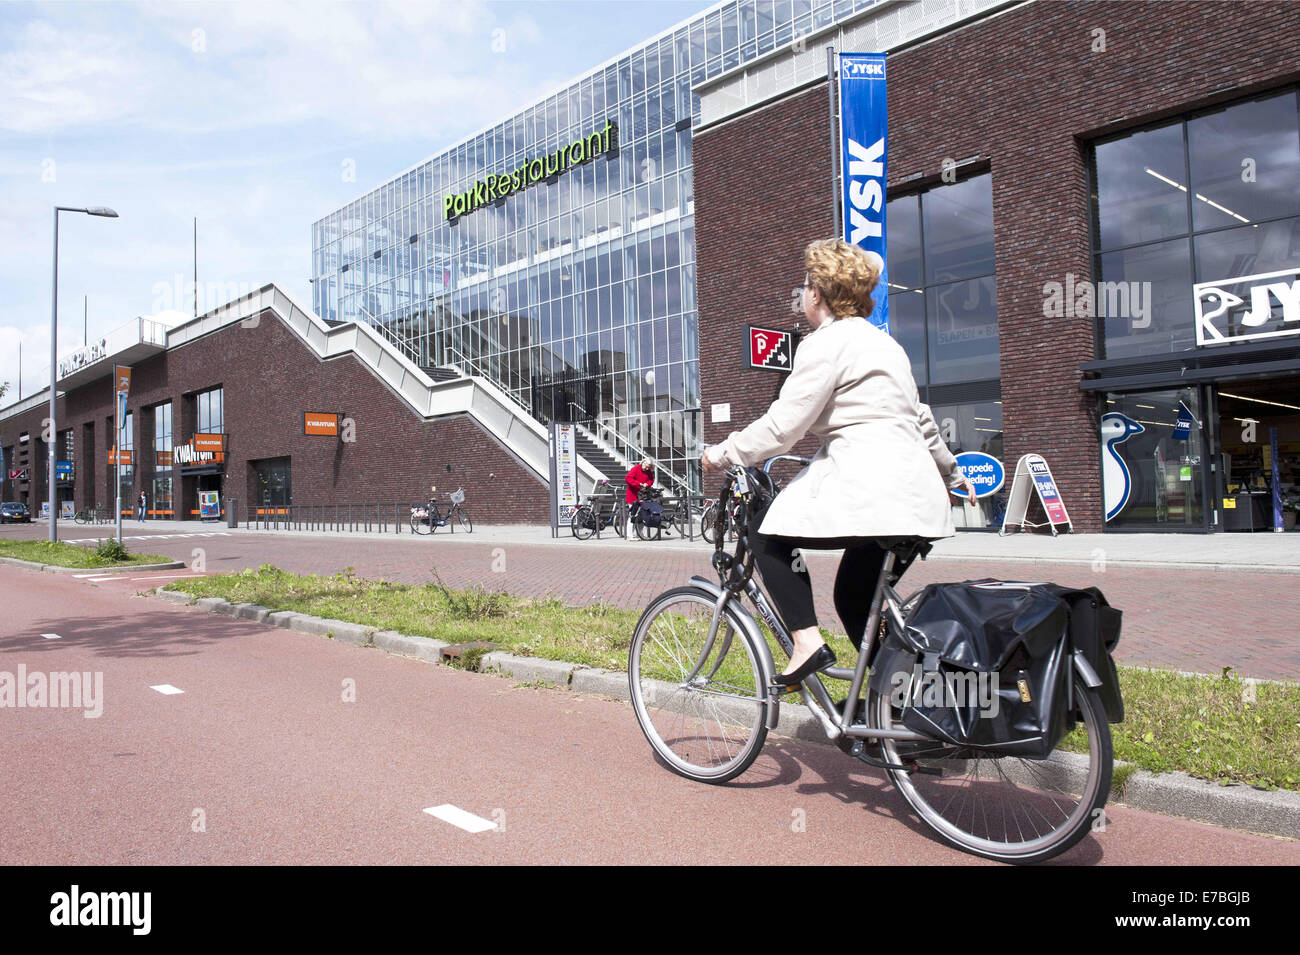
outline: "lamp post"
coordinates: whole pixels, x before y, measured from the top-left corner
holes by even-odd
[[[56,206],[54,210],[53,266],[50,360],[50,371],[48,465],[49,542],[57,542],[56,477],[57,435],[56,420],[57,366],[57,282],[58,260],[58,215],[60,211],[78,212],[100,217],[119,217],[114,210],[104,207],[91,207],[85,208]]]

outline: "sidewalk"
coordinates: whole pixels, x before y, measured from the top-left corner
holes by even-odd
[[[955,537],[937,541],[929,560],[1036,562],[1085,565],[1098,570],[1108,567],[1146,567],[1170,569],[1224,570],[1300,574],[1300,533],[1138,534],[1015,534],[1004,537],[984,532],[959,532]],[[656,541],[625,541],[611,532],[586,541],[577,541],[565,526],[553,540],[549,527],[532,525],[475,525],[473,534],[450,533],[445,528],[428,538],[443,542],[546,545],[570,548],[664,551],[675,550],[706,552],[710,547],[702,540],[691,541],[675,537]],[[427,538],[413,536],[405,525],[400,532],[313,531],[228,529],[224,522],[123,520],[123,536],[147,538],[152,535],[245,534],[279,536],[386,540]],[[58,522],[60,540],[81,540],[114,536],[114,525],[78,525],[68,521]]]

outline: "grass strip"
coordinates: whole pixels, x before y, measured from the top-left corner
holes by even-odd
[[[119,552],[115,546],[117,542],[109,537],[98,549],[60,542],[36,541],[0,540],[0,556],[64,567],[90,569],[160,563],[172,563],[175,559],[157,555],[129,553],[124,546]],[[115,558],[107,554],[111,551],[126,555]]]
[[[488,639],[515,655],[539,657],[616,670],[626,670],[628,649],[640,614],[605,603],[571,607],[558,598],[525,598],[475,587],[455,591],[436,580],[422,586],[359,578],[351,568],[333,576],[294,575],[264,563],[259,569],[173,582],[167,587],[199,597],[211,597],[342,620],[455,643]],[[1153,772],[1179,771],[1210,781],[1300,790],[1300,687],[1294,684],[1248,683],[1226,672],[1219,678],[1189,677],[1169,671],[1119,667],[1126,722],[1111,725],[1115,758]],[[851,666],[856,654],[846,638],[823,631],[843,666]],[[832,694],[843,694],[848,686],[827,679]],[[784,658],[763,626],[776,660]],[[1063,743],[1064,748],[1079,748],[1071,735]]]

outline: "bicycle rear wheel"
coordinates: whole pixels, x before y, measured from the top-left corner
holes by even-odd
[[[596,527],[595,522],[595,517],[591,508],[587,505],[580,505],[575,510],[571,518],[571,530],[573,537],[582,540],[588,539],[594,535]]]
[[[423,517],[412,514],[411,519],[411,526],[413,533],[423,535],[429,535],[433,533],[433,527],[432,518],[427,516]]]
[[[1081,752],[1054,751],[1046,761],[1011,757],[986,757],[942,743],[880,740],[885,761],[940,769],[941,775],[887,771],[898,790],[914,811],[950,845],[983,857],[1019,864],[1039,862],[1057,855],[1077,844],[1104,816],[1102,809],[1108,796],[1113,767],[1113,751],[1109,724],[1098,694],[1075,677],[1073,693],[1083,723],[1067,736]],[[873,692],[868,707],[873,726],[902,728],[888,697]]]
[[[629,682],[634,710],[640,725],[653,749],[675,773],[701,782],[722,783],[742,774],[754,761],[766,740],[767,688],[759,654],[741,629],[736,611],[729,607],[710,647],[707,641],[715,600],[706,590],[687,586],[668,591],[653,600],[639,619],[629,652]]]

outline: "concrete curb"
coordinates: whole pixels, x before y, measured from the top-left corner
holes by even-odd
[[[139,571],[146,571],[185,568],[187,564],[180,561],[162,563],[107,567],[98,568],[92,567],[66,567],[22,560],[17,558],[5,557],[0,557],[0,563],[8,564],[53,573],[77,573],[100,574],[131,573]]]
[[[1130,775],[1119,795],[1112,793],[1108,803],[1250,832],[1300,839],[1300,792],[1259,790],[1242,784],[1218,785],[1178,772],[1160,773],[1138,770]],[[188,595],[159,588],[154,592],[169,602],[194,605],[205,610],[342,641],[432,663],[441,663],[442,641],[286,611],[274,612],[254,604],[234,605],[220,598],[194,599]],[[494,652],[483,655],[478,672],[492,673],[529,683],[539,683],[580,693],[622,700],[631,699],[627,674],[560,661]],[[783,703],[776,734],[832,747],[816,717],[802,703]]]

